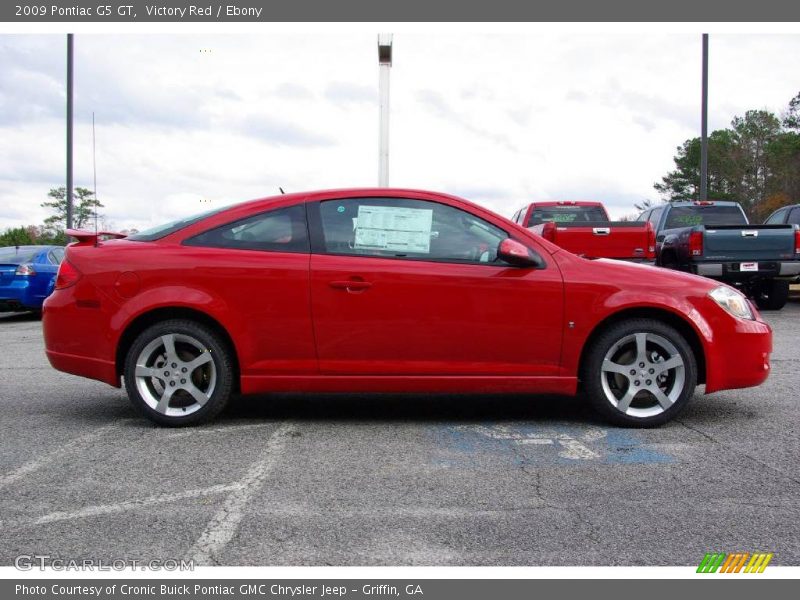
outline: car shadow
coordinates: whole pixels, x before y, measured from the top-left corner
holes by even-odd
[[[0,323],[30,322],[41,320],[41,313],[37,312],[10,312],[8,313],[0,313]]]
[[[515,421],[595,423],[595,417],[582,397],[553,396],[462,394],[317,394],[275,394],[235,398],[220,417],[219,422],[229,421],[250,422],[266,419],[288,420],[303,422],[417,422],[421,423]]]

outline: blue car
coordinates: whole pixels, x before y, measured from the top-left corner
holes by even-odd
[[[64,256],[64,248],[59,246],[10,246],[0,248],[0,312],[17,311],[40,311],[44,300],[53,291],[58,268]]]

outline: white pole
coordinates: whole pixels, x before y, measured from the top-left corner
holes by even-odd
[[[390,100],[390,71],[392,63],[392,34],[379,34],[378,39],[379,61],[379,174],[378,183],[379,187],[388,187],[389,183],[389,122]]]

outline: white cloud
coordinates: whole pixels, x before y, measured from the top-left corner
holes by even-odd
[[[145,227],[212,206],[288,191],[375,184],[377,176],[377,55],[374,36],[352,33],[336,35],[81,35],[76,37],[75,184],[92,188],[91,115],[96,112],[98,191],[109,220],[117,227]],[[697,35],[402,35],[396,35],[392,75],[391,184],[400,187],[420,187],[460,194],[509,216],[522,203],[537,199],[600,199],[617,215],[633,212],[632,202],[656,195],[651,186],[671,167],[675,147],[699,131],[700,41]],[[0,36],[0,227],[39,222],[47,215],[40,205],[50,187],[64,184],[64,36]],[[796,56],[800,55],[800,36],[711,36],[711,126],[716,129],[751,107],[780,111],[800,89],[796,74]]]

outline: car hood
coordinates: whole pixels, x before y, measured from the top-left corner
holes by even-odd
[[[596,259],[592,260],[575,257],[579,260],[584,261],[584,265],[594,278],[629,288],[669,288],[703,295],[715,288],[724,284],[705,277],[649,265],[610,259]]]

